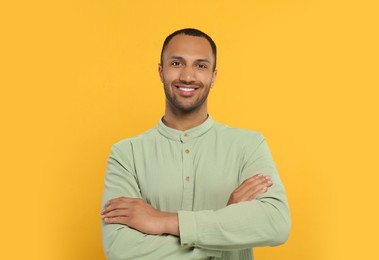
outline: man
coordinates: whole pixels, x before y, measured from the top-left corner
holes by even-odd
[[[270,246],[282,244],[287,240],[290,227],[290,217],[284,187],[278,175],[266,143],[262,135],[256,132],[232,128],[214,122],[207,112],[207,96],[215,81],[217,75],[216,64],[216,46],[209,36],[197,29],[184,29],[175,32],[166,38],[162,49],[159,74],[164,87],[166,102],[165,114],[156,127],[136,137],[126,139],[114,145],[108,160],[101,216],[103,221],[103,244],[105,253],[110,260],[141,259],[253,259],[251,248],[257,246]]]

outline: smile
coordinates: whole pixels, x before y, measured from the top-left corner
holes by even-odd
[[[190,92],[197,90],[195,89],[197,88],[190,88],[182,87],[178,87],[181,91]]]
[[[191,97],[197,93],[197,91],[200,87],[196,85],[190,85],[178,84],[173,86],[177,89],[177,92],[180,96],[185,97]]]

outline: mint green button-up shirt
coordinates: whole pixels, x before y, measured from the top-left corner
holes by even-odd
[[[184,260],[189,259],[253,259],[252,248],[258,246],[272,246],[284,243],[288,237],[290,226],[290,217],[285,191],[265,140],[260,133],[230,127],[217,123],[209,116],[205,123],[183,132],[165,126],[161,120],[156,127],[135,137],[126,139],[113,145],[107,165],[102,205],[109,199],[123,196],[143,199],[154,207],[161,211],[178,213],[180,237],[169,235],[150,235],[144,234],[125,225],[102,223],[103,245],[108,260],[149,259],[153,260],[162,259]],[[261,173],[271,177],[273,185],[268,191],[252,201],[239,203],[226,206],[230,195],[246,178]]]

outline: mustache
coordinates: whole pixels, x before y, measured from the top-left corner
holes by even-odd
[[[172,82],[173,85],[180,84],[180,85],[184,85],[193,86],[201,87],[204,85],[200,82],[196,81],[190,81],[180,80],[176,80]]]

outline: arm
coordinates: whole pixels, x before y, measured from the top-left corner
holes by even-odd
[[[109,260],[144,259],[201,259],[210,256],[220,256],[220,252],[186,246],[181,246],[178,237],[171,235],[149,235],[123,224],[109,223],[102,221],[102,236],[104,252]],[[132,148],[130,147],[123,151],[123,156],[121,156],[120,151],[114,146],[108,159],[102,203],[102,210],[107,201],[120,197],[125,196],[129,198],[141,199],[141,196],[138,184],[138,180],[133,168]]]
[[[216,211],[207,210],[195,212],[185,211],[179,211],[178,216],[179,220],[180,240],[182,245],[191,245],[197,247],[215,250],[235,250],[260,246],[272,246],[284,243],[288,238],[290,226],[290,219],[288,205],[283,185],[280,179],[265,140],[261,136],[261,141],[257,148],[253,151],[246,151],[246,160],[240,177],[241,181],[257,173],[261,173],[270,177],[273,184],[267,191],[253,200],[233,204]]]
[[[122,224],[146,234],[155,235],[161,235],[168,234],[176,236],[179,236],[179,228],[178,213],[162,212],[156,209],[142,199],[125,197],[117,197],[106,202],[101,213],[101,217],[105,223],[114,224]],[[231,194],[227,205],[229,205],[245,201],[250,201],[254,199],[259,195],[267,191],[268,187],[272,185],[270,178],[261,174],[258,174],[247,179]]]
[[[243,182],[231,195],[227,207],[217,211],[203,211],[193,212],[179,211],[179,222],[176,214],[164,215],[168,213],[159,212],[146,203],[139,199],[121,198],[111,200],[105,211],[106,215],[103,215],[108,223],[122,223],[148,234],[159,234],[166,233],[178,235],[178,223],[180,227],[180,241],[183,247],[192,247],[204,256],[218,256],[221,250],[236,250],[261,245],[275,245],[283,243],[287,239],[289,228],[289,214],[284,189],[271,158],[267,145],[262,137],[262,141],[256,150],[246,154],[247,156],[240,178]],[[271,177],[263,176],[248,177],[257,172],[261,172]],[[264,194],[273,182],[274,184],[267,193],[255,200],[256,196]],[[117,212],[119,208],[126,208],[128,212]],[[130,213],[137,217],[122,218]],[[121,218],[112,220],[113,216],[121,216]]]

